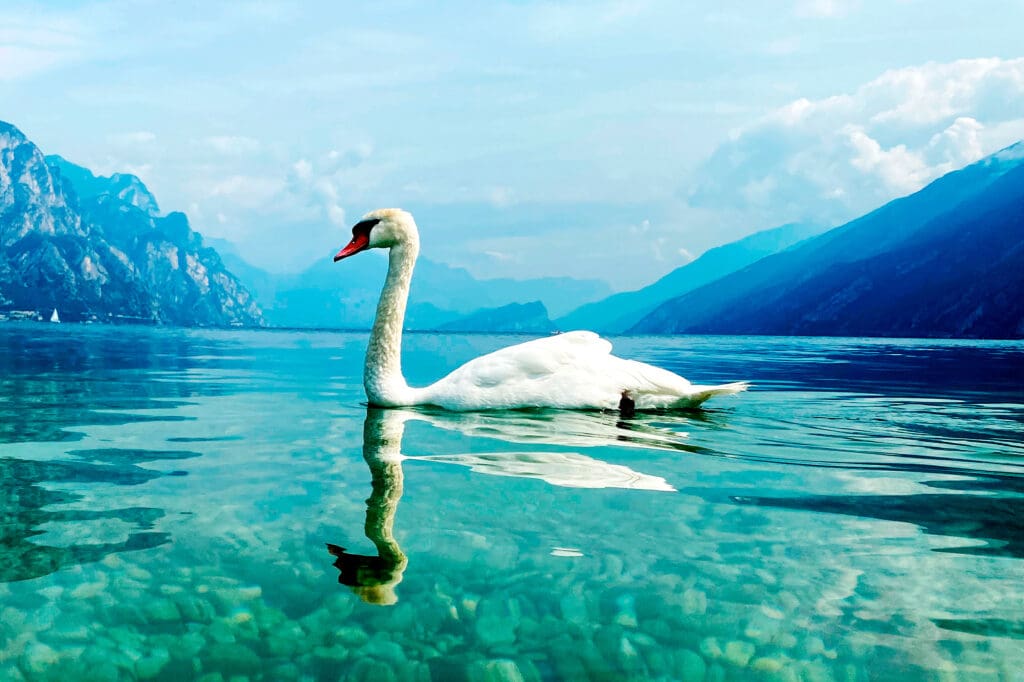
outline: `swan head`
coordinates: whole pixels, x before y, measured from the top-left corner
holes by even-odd
[[[399,245],[413,244],[418,246],[419,238],[415,222],[411,214],[401,209],[391,208],[387,209],[377,209],[366,214],[352,227],[352,240],[334,256],[335,262],[372,248],[389,248]]]

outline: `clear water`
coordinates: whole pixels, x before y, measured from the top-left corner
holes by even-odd
[[[611,414],[534,412],[462,415],[423,411],[367,411],[360,379],[364,335],[318,332],[194,331],[11,323],[0,330],[0,680],[548,680],[565,679],[806,680],[1024,680],[1024,347],[1021,343],[749,338],[626,338],[616,340],[618,353],[668,367],[703,383],[747,378],[757,387],[696,413],[645,415],[621,423]],[[409,381],[424,383],[477,354],[520,340],[514,337],[409,335],[405,341]]]

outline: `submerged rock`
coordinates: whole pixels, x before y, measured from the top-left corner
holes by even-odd
[[[26,673],[36,675],[42,675],[59,661],[59,655],[53,648],[41,642],[35,641],[27,645],[22,656],[22,667]]]
[[[676,651],[674,656],[675,664],[675,672],[677,677],[684,682],[703,680],[707,669],[707,665],[702,657],[696,653],[687,649],[683,649]]]
[[[164,649],[154,649],[149,655],[142,658],[135,662],[135,672],[138,678],[144,680],[152,678],[159,674],[170,661],[170,655],[168,651]]]
[[[584,598],[582,592],[582,588],[574,588],[562,596],[559,603],[563,618],[568,622],[580,625],[586,623],[589,619],[586,600]]]
[[[613,621],[625,628],[637,628],[638,622],[635,604],[635,599],[632,595],[626,594],[622,594],[616,600],[616,606],[619,608]]]
[[[357,648],[366,644],[369,640],[369,635],[362,629],[357,626],[351,625],[346,625],[335,630],[333,634],[333,639],[338,643],[350,648]]]
[[[497,659],[486,661],[476,661],[467,666],[467,677],[469,682],[526,682],[523,675],[515,661],[507,659]]]
[[[214,668],[229,676],[236,675],[248,675],[257,672],[261,666],[260,658],[249,648],[240,643],[214,643],[206,650],[206,659],[204,667]]]
[[[477,611],[477,619],[475,625],[475,631],[480,642],[486,647],[491,647],[514,643],[516,639],[516,633],[519,627],[521,615],[518,605],[514,599],[487,598],[481,601]]]
[[[713,637],[708,637],[701,641],[700,646],[701,655],[713,660],[719,658],[723,655],[722,649],[717,639]]]
[[[169,598],[161,598],[150,601],[144,608],[145,615],[150,622],[163,623],[178,621],[181,619],[181,615],[174,603]]]
[[[725,647],[722,658],[727,661],[739,667],[745,667],[756,651],[755,647],[752,643],[740,640],[728,642]]]
[[[370,641],[357,652],[360,657],[366,656],[383,660],[393,664],[403,663],[406,659],[406,655],[400,645],[383,637],[376,637]]]
[[[707,595],[701,590],[690,588],[683,593],[683,611],[688,615],[702,615],[706,613],[708,604]]]

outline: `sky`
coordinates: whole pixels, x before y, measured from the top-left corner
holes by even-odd
[[[200,2],[5,2],[0,5],[0,119],[15,124],[48,154],[59,154],[100,174],[131,171],[145,180],[165,211],[182,210],[203,235],[231,241],[249,262],[272,271],[292,273],[335,253],[361,214],[378,207],[403,206],[417,217],[424,255],[486,277],[568,276],[603,279],[619,290],[640,287],[717,245],[793,220],[837,225],[1024,137],[1024,0],[973,3],[936,0],[810,0],[700,3],[653,0],[573,2]]]

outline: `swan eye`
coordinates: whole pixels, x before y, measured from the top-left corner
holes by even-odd
[[[382,220],[378,218],[370,219],[363,220],[355,224],[352,228],[353,237],[357,237],[361,236],[368,237],[371,229]]]

